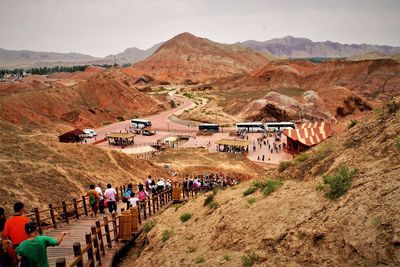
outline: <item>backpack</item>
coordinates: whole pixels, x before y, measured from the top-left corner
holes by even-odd
[[[140,191],[139,194],[139,199],[140,201],[144,201],[146,199],[146,195],[144,191]]]
[[[122,198],[122,202],[125,203],[127,202],[130,197],[130,192],[129,191],[125,191]]]
[[[92,206],[97,204],[97,200],[94,194],[90,194],[89,197],[89,202],[91,206],[92,204]]]

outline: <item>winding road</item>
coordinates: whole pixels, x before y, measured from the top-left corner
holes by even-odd
[[[186,110],[194,107],[196,104],[189,99],[185,97],[174,97],[182,103],[178,107],[156,114],[143,118],[146,119],[151,120],[153,128],[162,130],[167,131],[172,131],[193,132],[197,131],[197,127],[183,125],[172,121],[169,117],[172,115],[179,115]],[[131,125],[130,119],[125,121],[119,122],[104,126],[100,128],[96,129],[97,137],[95,138],[86,139],[88,143],[92,143],[98,140],[104,139],[106,134],[112,132],[124,132],[128,130]]]

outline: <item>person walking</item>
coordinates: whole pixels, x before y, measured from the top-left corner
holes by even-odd
[[[12,259],[7,253],[8,250],[11,244],[11,241],[7,239],[3,239],[2,237],[2,233],[3,233],[6,221],[5,211],[4,208],[0,207],[0,267],[5,266],[12,266]]]
[[[25,240],[29,237],[25,230],[25,224],[31,220],[27,217],[22,215],[24,210],[24,203],[20,202],[15,203],[13,208],[14,212],[13,216],[7,220],[4,227],[3,238],[8,238],[11,240],[12,244],[8,250],[8,254],[12,257],[15,264],[18,262],[17,255],[16,257],[15,251],[21,242]]]
[[[89,203],[91,207],[92,213],[91,215],[97,216],[97,214],[99,207],[100,197],[95,189],[95,185],[93,184],[90,185],[90,189],[91,190],[87,191],[86,196],[89,197]]]
[[[133,191],[130,196],[129,202],[129,206],[132,207],[136,207],[137,205],[138,200],[139,202],[139,198],[135,197],[135,193]]]
[[[100,183],[99,182],[96,188],[95,186],[95,190],[99,196],[99,211],[101,214],[105,213],[104,210],[105,209],[104,202],[104,195],[102,189],[102,184]]]
[[[107,184],[107,188],[105,191],[105,196],[107,200],[107,203],[109,210],[110,213],[113,213],[113,211],[117,212],[116,197],[117,192],[116,191],[114,188],[112,188],[111,184]]]
[[[39,236],[39,230],[37,222],[29,222],[25,224],[24,229],[25,233],[28,235],[28,239],[22,242],[18,247],[16,251],[19,260],[23,260],[26,264],[26,266],[35,267],[49,267],[49,264],[47,254],[47,247],[60,245],[64,238],[68,233],[66,232],[62,232],[57,239],[52,238],[47,236]]]
[[[130,196],[133,191],[133,184],[131,183],[129,183],[128,186],[123,195],[123,203],[124,201],[127,205],[127,210],[129,210],[130,203],[129,202]]]

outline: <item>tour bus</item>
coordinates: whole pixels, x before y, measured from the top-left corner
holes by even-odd
[[[269,122],[265,124],[267,128],[268,131],[280,131],[284,129],[295,129],[295,123],[291,122]]]
[[[265,132],[265,128],[263,123],[261,122],[243,122],[241,123],[236,123],[236,127],[238,131],[242,131],[245,130],[248,132]]]
[[[200,124],[199,125],[199,131],[215,132],[219,132],[219,125],[217,124],[210,124],[206,123],[202,123]]]
[[[131,120],[132,128],[144,128],[151,127],[152,125],[150,120],[140,119],[133,119]]]

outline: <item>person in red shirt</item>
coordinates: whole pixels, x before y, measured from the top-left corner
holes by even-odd
[[[17,262],[17,256],[16,258],[15,250],[21,242],[29,238],[29,237],[25,230],[25,225],[31,220],[27,217],[22,215],[24,208],[24,204],[20,202],[16,202],[14,206],[14,215],[6,221],[3,234],[3,238],[7,238],[11,240],[12,244],[8,252]]]

